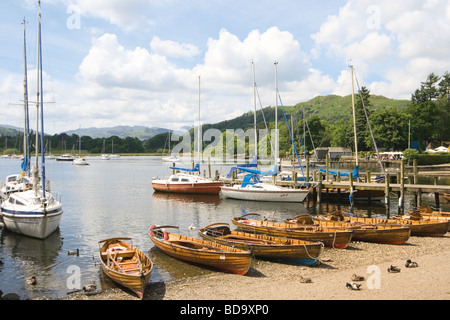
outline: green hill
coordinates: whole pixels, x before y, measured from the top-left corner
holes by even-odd
[[[301,112],[303,107],[305,112],[305,116],[308,117],[315,115],[331,124],[334,124],[341,120],[350,120],[352,116],[352,100],[351,95],[343,97],[335,95],[330,95],[326,96],[319,96],[306,102],[300,103],[289,109],[295,112]],[[372,110],[375,111],[385,107],[395,107],[401,110],[405,110],[410,102],[409,100],[396,100],[387,98],[383,96],[378,96],[372,95],[370,98]]]
[[[315,115],[331,124],[335,124],[341,120],[350,121],[352,116],[352,100],[351,95],[343,97],[335,95],[330,95],[326,96],[318,96],[306,102],[299,103],[294,106],[283,106],[287,115],[295,114],[302,118],[301,114],[304,110],[306,119],[307,118]],[[202,129],[216,128],[223,132],[227,129],[247,129],[252,127],[254,122],[253,115],[253,111],[249,111],[241,116],[233,119],[213,124],[204,124]],[[410,102],[409,100],[397,100],[391,99],[381,96],[372,95],[370,98],[372,111],[376,111],[384,107],[395,107],[401,110],[405,110]],[[275,121],[275,107],[267,107],[263,109],[266,122],[270,123]],[[264,128],[264,119],[259,108],[257,111],[257,123],[260,128]],[[281,106],[279,106],[278,115],[279,121],[284,121],[284,117]]]

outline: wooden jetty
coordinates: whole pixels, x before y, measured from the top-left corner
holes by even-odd
[[[413,170],[407,174],[405,171],[405,162],[400,160],[400,172],[393,174],[387,172],[386,174],[378,173],[375,175],[383,177],[384,182],[372,182],[372,172],[360,173],[361,178],[354,180],[350,172],[350,177],[346,180],[341,180],[340,175],[335,176],[329,173],[329,164],[327,160],[326,164],[327,172],[313,171],[311,175],[309,165],[305,169],[306,173],[305,175],[307,183],[311,190],[312,199],[320,203],[326,199],[327,190],[336,189],[352,193],[358,191],[384,191],[384,199],[386,207],[389,208],[391,193],[397,193],[399,198],[398,205],[398,212],[404,212],[404,197],[406,192],[415,193],[417,207],[421,207],[421,195],[425,193],[433,193],[435,196],[436,207],[440,207],[439,194],[450,194],[450,185],[441,185],[437,184],[439,177],[450,175],[450,171],[445,171],[444,175],[442,169],[438,171],[427,171],[424,173],[418,171],[417,162],[414,160]],[[298,172],[292,171],[292,181],[276,181],[277,185],[296,188],[305,183],[297,181]],[[435,184],[418,184],[418,177],[424,177],[433,178]],[[226,184],[240,183],[239,180],[231,179],[223,182]]]

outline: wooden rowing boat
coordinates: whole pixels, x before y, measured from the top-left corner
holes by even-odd
[[[255,257],[268,258],[295,259],[301,260],[302,264],[312,264],[316,262],[322,251],[323,245],[321,242],[317,242],[307,241],[289,238],[284,238],[252,233],[248,233],[237,231],[231,231],[228,223],[215,223],[198,230],[198,234],[204,239],[226,245],[232,246],[244,250],[250,250]]]
[[[427,206],[421,206],[421,207],[411,210],[408,211],[409,219],[414,220],[420,220],[436,222],[446,222],[450,221],[450,212],[446,212],[434,210],[431,207]],[[448,226],[448,231],[450,231],[450,222]]]
[[[322,227],[311,225],[294,225],[285,223],[273,222],[247,218],[247,216],[252,215],[259,216],[259,214],[252,213],[238,217],[232,218],[232,223],[241,230],[256,233],[266,234],[271,236],[292,238],[309,241],[322,242],[325,246],[340,249],[346,248],[351,241],[353,233],[353,230],[331,227]]]
[[[217,269],[231,272],[232,273],[243,275],[247,273],[251,265],[252,260],[250,251],[243,250],[220,244],[210,241],[198,239],[171,232],[166,232],[165,229],[170,228],[179,228],[175,226],[157,226],[152,225],[148,233],[151,241],[161,250],[168,255],[177,259],[197,264],[205,265]]]
[[[318,216],[312,223],[322,227],[337,227],[354,230],[353,231],[352,241],[359,241],[386,244],[404,244],[410,237],[411,230],[409,226],[389,224],[366,224],[362,223],[338,221],[334,220],[329,217]],[[303,223],[304,219],[293,219],[286,220],[287,223]]]
[[[426,236],[439,237],[443,236],[447,233],[449,226],[450,221],[438,221],[418,219],[412,219],[408,216],[396,216],[391,219],[371,218],[357,217],[353,217],[343,216],[339,211],[329,216],[327,219],[330,220],[363,224],[382,225],[388,224],[389,225],[405,225],[410,227],[411,231],[411,236]]]
[[[388,219],[367,218],[353,217],[345,217],[345,221],[356,222],[360,223],[373,224],[400,224],[409,226],[411,229],[411,236],[426,236],[439,237],[443,236],[447,233],[448,229],[448,222],[438,222],[422,220],[412,220],[408,218]]]
[[[149,257],[125,241],[131,240],[131,238],[110,238],[98,242],[103,244],[100,248],[100,258],[102,270],[113,281],[133,291],[141,299],[142,299],[152,271],[153,263]]]
[[[415,209],[409,210],[408,209],[408,214],[411,216],[416,215],[419,217],[425,217],[429,216],[438,217],[446,217],[450,218],[450,212],[446,212],[441,210],[440,211],[436,210],[429,206],[421,206]]]

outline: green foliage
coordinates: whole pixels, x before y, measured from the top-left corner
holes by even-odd
[[[3,155],[19,154],[19,150],[12,148],[7,149],[3,150]]]
[[[417,160],[419,157],[419,151],[418,151],[414,149],[405,149],[407,150],[403,151],[403,155],[408,162],[410,163],[414,160]]]
[[[372,114],[370,118],[370,122],[373,129],[373,133],[378,146],[382,146],[389,150],[403,150],[408,143],[408,130],[409,116],[395,108],[384,108]],[[366,143],[371,146],[373,145],[372,141],[367,140],[371,138],[370,136],[366,137]]]
[[[445,164],[450,163],[450,154],[420,154],[418,157],[418,165],[432,165]]]

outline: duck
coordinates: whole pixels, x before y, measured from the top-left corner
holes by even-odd
[[[388,272],[393,273],[397,273],[401,271],[401,269],[395,266],[393,266],[391,265],[387,270]]]
[[[192,224],[189,226],[189,230],[194,230],[197,228]]]
[[[26,278],[26,283],[30,285],[35,285],[37,284],[37,280],[35,276],[33,276],[31,277],[27,279]]]
[[[350,290],[360,290],[361,284],[353,283],[346,283],[346,287]]]
[[[302,276],[300,276],[300,282],[303,283],[312,283],[312,282],[311,278],[305,278]]]
[[[84,291],[82,292],[91,292],[96,290],[97,288],[98,287],[94,284],[89,284],[91,285],[84,286],[82,290]]]
[[[353,282],[354,281],[363,281],[366,279],[362,276],[359,276],[355,274],[353,274],[351,278]]]
[[[409,258],[407,261],[406,259],[405,267],[409,268],[413,268],[418,267],[418,264],[416,262],[412,262]]]
[[[68,250],[68,255],[74,255],[79,256],[79,249],[75,249],[77,250],[69,251]]]

